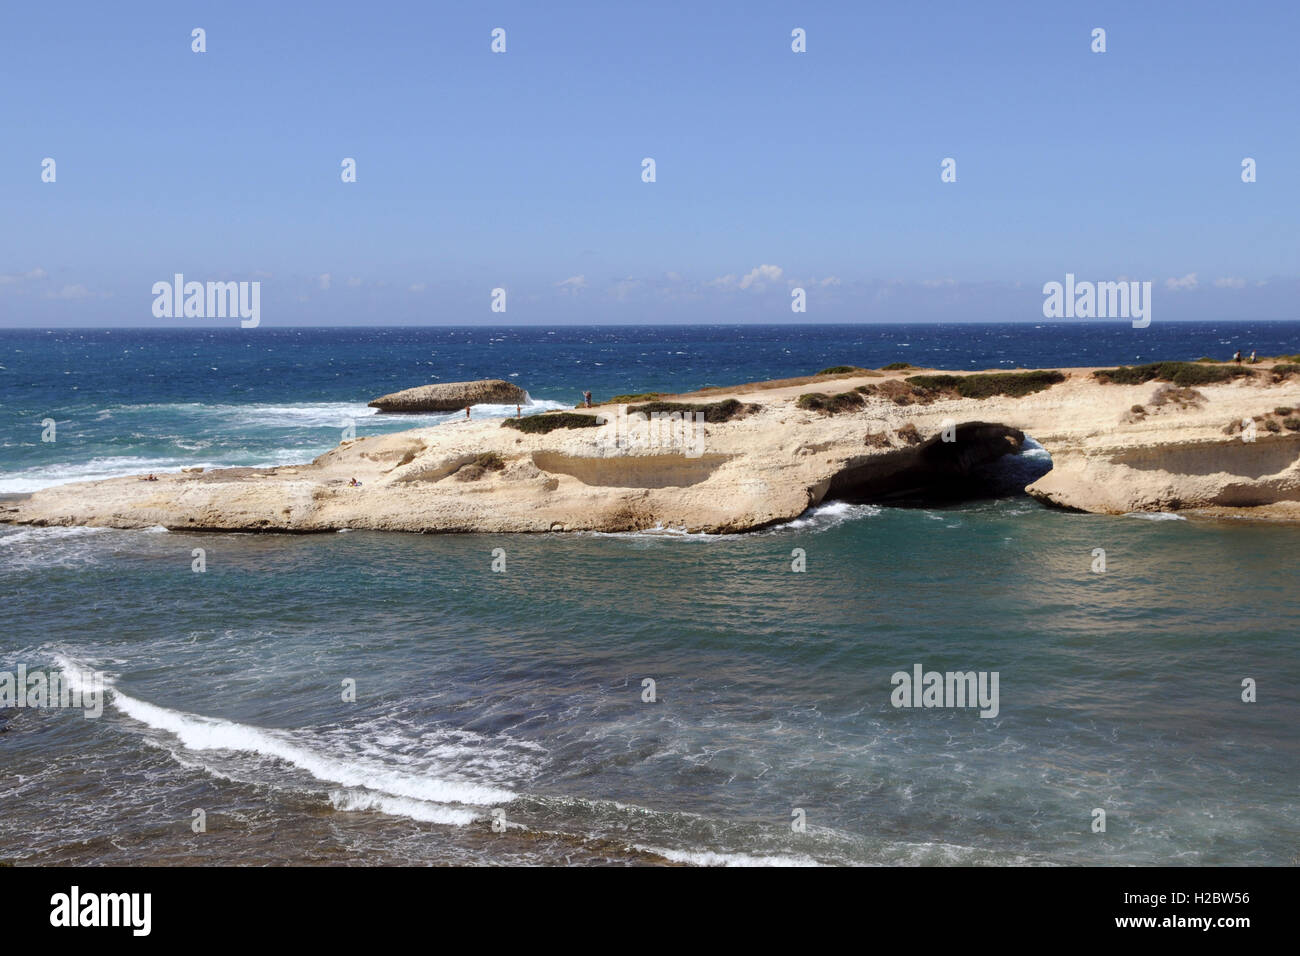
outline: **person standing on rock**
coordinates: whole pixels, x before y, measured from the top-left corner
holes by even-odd
[[[590,390],[584,391],[584,399],[585,407],[591,408],[592,404],[592,394]]]
[[[1240,365],[1242,360],[1242,355],[1240,350],[1235,351],[1233,356],[1233,360],[1236,364]]]
[[[516,417],[519,418],[521,417],[521,405],[517,404],[516,409]]]
[[[465,408],[466,420],[470,420],[470,408],[471,408],[468,404]]]
[[[1249,357],[1249,364],[1256,364],[1258,360],[1257,359],[1256,351],[1252,350]]]

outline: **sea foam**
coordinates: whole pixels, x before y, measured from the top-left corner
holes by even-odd
[[[150,728],[168,733],[188,751],[223,751],[252,754],[274,759],[303,771],[321,783],[348,788],[354,792],[339,791],[331,800],[338,809],[380,810],[426,821],[465,825],[478,817],[463,807],[499,805],[513,800],[516,794],[505,787],[441,778],[427,772],[413,772],[396,768],[373,756],[324,751],[301,738],[304,732],[267,729],[233,721],[179,711],[138,699],[121,691],[112,677],[105,677],[109,703],[122,714]],[[53,659],[74,687],[85,681],[91,666],[56,652]],[[470,758],[474,748],[461,746],[452,749]]]

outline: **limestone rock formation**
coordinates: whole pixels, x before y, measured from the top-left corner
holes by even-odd
[[[527,401],[527,393],[520,387],[503,380],[478,380],[479,381],[432,384],[405,389],[373,400],[368,405],[386,413],[421,413],[457,411],[469,406],[481,404],[520,404]]]
[[[637,420],[622,406],[598,406],[599,426],[523,431],[494,419],[463,420],[343,443],[310,463],[291,467],[221,469],[161,475],[154,483],[125,478],[57,486],[0,507],[0,522],[184,529],[324,531],[342,528],[450,532],[624,531],[660,527],[699,532],[741,532],[788,520],[826,499],[879,500],[938,481],[960,484],[972,470],[1034,438],[1051,454],[1054,467],[1026,490],[1054,506],[1100,513],[1173,510],[1300,519],[1300,434],[1275,410],[1300,407],[1300,375],[1258,374],[1196,387],[1195,401],[1162,401],[1161,383],[1121,384],[1099,380],[1090,369],[1062,369],[1063,379],[1030,394],[963,397],[959,392],[986,394],[984,386],[956,389],[949,380],[917,401],[916,385],[902,381],[919,370],[851,375],[815,386],[831,396],[853,391],[863,399],[798,406],[807,385],[770,383],[671,397],[677,402],[715,403],[733,397],[746,404],[745,414],[727,421]]]

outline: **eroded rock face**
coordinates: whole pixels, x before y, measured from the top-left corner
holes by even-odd
[[[967,479],[975,469],[1021,450],[1025,439],[1022,431],[1004,426],[979,422],[970,422],[954,426],[919,442],[911,440],[914,429],[898,436],[903,445],[886,453],[873,452],[850,459],[832,478],[826,496],[835,499],[866,502],[885,500],[892,497],[923,493],[933,488],[949,489]],[[879,442],[869,443],[870,448],[881,447]]]
[[[1032,496],[1053,505],[1095,513],[1124,513],[1144,511],[1205,511],[1211,513],[1249,510],[1259,517],[1300,518],[1300,434],[1260,435],[1253,441],[1214,439],[1154,442],[1143,446],[1096,439],[1080,445],[1058,448],[1053,455],[1053,470],[1026,489]]]
[[[485,404],[521,404],[527,400],[527,394],[523,389],[504,380],[479,380],[468,382],[446,383],[418,386],[380,397],[368,403],[369,407],[373,407],[387,413],[420,413],[456,411],[472,405]]]
[[[1269,376],[1198,387],[1196,402],[1154,404],[1156,385],[1101,384],[1085,369],[1071,369],[1063,382],[1024,397],[948,398],[902,406],[883,394],[866,395],[863,408],[829,414],[797,407],[801,386],[746,387],[734,395],[756,408],[740,419],[701,424],[702,434],[664,429],[650,442],[601,426],[525,433],[482,417],[345,442],[307,465],[262,469],[236,468],[161,475],[154,483],[125,478],[57,486],[0,508],[0,522],[184,529],[323,531],[345,528],[454,532],[618,531],[661,527],[713,533],[747,531],[791,519],[827,498],[877,500],[937,483],[961,484],[967,474],[1033,438],[1050,452],[1055,467],[1028,487],[1029,493],[1056,506],[1101,513],[1182,509],[1300,519],[1300,432],[1268,429],[1266,413],[1279,406],[1300,407],[1300,377],[1276,381]],[[1224,431],[1225,421],[1265,421],[1237,435]],[[837,381],[837,389],[883,380],[879,374]],[[715,402],[729,395],[712,392],[677,400]],[[1156,409],[1143,417],[1129,414],[1135,404]],[[619,422],[607,405],[593,412]]]

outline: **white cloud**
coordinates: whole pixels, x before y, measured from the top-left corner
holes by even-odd
[[[23,274],[0,274],[0,285],[11,284],[23,281],[32,280],[39,280],[49,277],[44,269],[39,267]]]
[[[747,274],[738,279],[734,274],[729,274],[709,280],[706,285],[711,287],[725,289],[739,288],[745,290],[752,288],[761,289],[765,287],[766,283],[780,280],[783,274],[783,269],[779,266],[768,264],[763,264],[756,267]]]
[[[330,273],[323,273],[318,278],[319,286],[321,290],[329,290],[331,287],[332,278]]]
[[[842,285],[841,278],[832,275],[821,278],[812,277],[803,280],[792,277],[786,280],[786,284],[791,288],[800,287],[805,288],[827,288]]]
[[[748,289],[756,285],[761,289],[767,281],[778,281],[783,276],[783,269],[777,265],[763,264],[754,269],[740,280],[739,285],[741,289]]]
[[[1166,287],[1171,291],[1192,290],[1196,289],[1199,284],[1196,272],[1192,272],[1180,278],[1167,278],[1165,282]]]
[[[1244,288],[1247,281],[1241,278],[1230,277],[1216,278],[1213,283],[1216,288],[1231,288],[1235,289]]]
[[[578,292],[586,288],[588,284],[584,275],[576,275],[554,284],[564,292]]]
[[[56,292],[47,293],[47,297],[68,300],[74,300],[87,298],[92,295],[87,288],[83,284],[65,285]]]
[[[625,301],[631,293],[640,289],[644,285],[643,280],[630,276],[616,282],[612,288],[612,292],[619,301]]]

